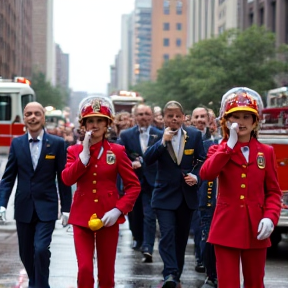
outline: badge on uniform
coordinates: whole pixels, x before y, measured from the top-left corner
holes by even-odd
[[[192,155],[194,153],[194,149],[185,149],[184,152],[185,155]]]
[[[116,156],[115,155],[112,151],[107,151],[106,158],[106,160],[107,164],[111,165],[115,163]]]
[[[265,168],[265,158],[264,153],[260,152],[258,152],[257,157],[257,162],[258,168],[263,169]]]

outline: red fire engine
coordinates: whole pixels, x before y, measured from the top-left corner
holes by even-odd
[[[13,138],[21,135],[25,133],[25,129],[23,119],[23,111],[26,104],[32,101],[35,101],[35,94],[33,90],[30,86],[30,82],[28,79],[21,77],[15,77],[13,80],[9,79],[4,79],[0,78],[0,154],[8,154],[10,146]]]
[[[145,102],[142,96],[137,92],[132,91],[128,91],[120,90],[122,91],[117,91],[113,92],[110,96],[110,100],[111,99],[115,109],[116,114],[117,112],[126,111],[131,113],[131,111],[134,106]]]
[[[282,233],[288,233],[288,87],[281,87],[273,90],[269,90],[267,96],[267,107],[262,110],[263,120],[262,126],[259,135],[259,141],[273,146],[275,151],[277,164],[280,187],[283,193],[282,209],[280,219],[271,237],[272,244],[276,246],[281,240]]]

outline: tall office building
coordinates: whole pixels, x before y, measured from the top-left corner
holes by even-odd
[[[0,76],[4,78],[11,78],[15,76],[23,76],[29,78],[32,76],[32,57],[31,45],[32,39],[32,4],[35,4],[30,0],[13,0],[9,1],[0,1],[0,68]]]
[[[69,89],[69,54],[63,53],[62,49],[61,48],[57,43],[56,45],[56,85],[57,85],[65,89]]]
[[[187,54],[187,20],[188,0],[152,0],[152,39],[151,62],[151,80],[157,80],[157,72],[162,66],[164,62],[175,57],[177,55],[183,55]]]
[[[121,52],[119,56],[120,57],[117,68],[118,68],[118,73],[119,77],[117,77],[118,81],[117,83],[116,90],[128,90],[130,85],[132,84],[132,80],[133,46],[133,33],[134,25],[133,21],[134,17],[133,18],[133,13],[126,15],[122,15],[121,28]]]
[[[136,0],[135,3],[134,34],[134,43],[133,47],[134,51],[133,56],[133,64],[132,85],[136,84],[140,82],[150,80],[151,66],[151,7],[151,0]]]
[[[55,52],[55,48],[53,32],[53,0],[38,0],[33,2],[33,7],[32,18],[33,28],[32,55],[33,71],[37,72],[38,71],[44,73],[47,81],[49,81],[52,85],[56,85]]]
[[[243,29],[247,28],[254,24],[259,26],[263,25],[270,30],[276,34],[276,45],[278,46],[283,43],[288,43],[288,0],[239,0],[239,26]]]
[[[212,36],[216,36],[224,32],[225,30],[238,27],[238,0],[189,0],[188,27],[188,42],[187,48],[189,48],[199,41],[211,38]]]

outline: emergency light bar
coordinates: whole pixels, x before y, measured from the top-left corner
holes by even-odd
[[[12,79],[3,79],[1,76],[0,78],[0,82],[13,82],[27,84],[30,86],[31,86],[31,81],[24,77],[14,77],[13,81]]]
[[[31,81],[24,77],[15,77],[14,80],[15,82],[20,83],[31,85]]]

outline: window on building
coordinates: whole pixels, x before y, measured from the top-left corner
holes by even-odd
[[[169,59],[169,54],[164,54],[163,57],[164,61],[168,61]]]
[[[163,5],[163,12],[165,15],[169,15],[170,13],[170,1],[166,0],[164,0]]]
[[[176,6],[176,11],[177,15],[181,15],[182,13],[183,5],[182,1],[177,1]]]
[[[165,46],[169,46],[170,45],[170,41],[169,38],[164,38],[163,41],[163,45]]]
[[[259,16],[260,19],[259,19],[261,27],[263,24],[264,26],[264,8],[263,7],[260,9]]]
[[[179,47],[181,46],[182,42],[183,41],[179,38],[177,38],[176,41],[176,46]]]
[[[251,12],[249,15],[249,23],[251,27],[253,24],[254,18],[254,14]]]
[[[163,23],[163,30],[167,31],[170,30],[170,23]]]
[[[11,96],[8,94],[2,94],[0,97],[0,120],[3,121],[7,121],[11,120],[11,112],[12,101]]]
[[[218,28],[218,34],[222,34],[225,30],[225,24],[224,24],[219,27]]]
[[[176,23],[176,30],[181,31],[182,29],[182,23]]]

